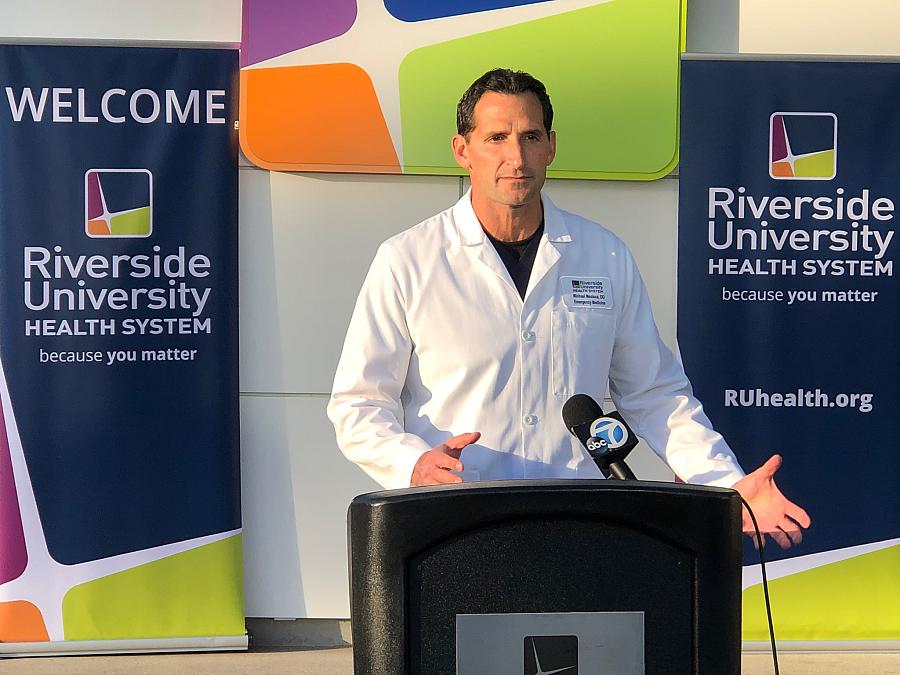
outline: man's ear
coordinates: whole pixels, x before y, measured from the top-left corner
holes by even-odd
[[[551,148],[547,163],[548,167],[552,163],[555,157],[556,151],[556,131],[549,131],[549,140]]]
[[[467,142],[465,137],[459,134],[455,134],[451,140],[451,145],[455,161],[460,167],[466,170],[470,169],[470,166],[468,158]]]

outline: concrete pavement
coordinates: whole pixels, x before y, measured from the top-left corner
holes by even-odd
[[[14,659],[0,659],[0,672],[4,675],[264,675],[353,675],[351,648],[309,650],[273,650],[246,652],[136,655],[48,657]],[[780,671],[784,675],[900,675],[900,654],[809,654],[787,653],[779,656]],[[742,675],[768,675],[774,672],[771,657],[767,654],[744,654],[742,658]]]

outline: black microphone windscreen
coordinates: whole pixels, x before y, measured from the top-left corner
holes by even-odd
[[[566,428],[570,430],[574,427],[585,424],[589,424],[598,418],[603,416],[602,410],[599,404],[591,397],[585,394],[576,394],[567,400],[562,409],[562,417]]]

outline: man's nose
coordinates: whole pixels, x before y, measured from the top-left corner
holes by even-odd
[[[521,169],[524,165],[524,150],[523,145],[519,140],[511,139],[507,145],[507,163],[512,167],[516,169]]]

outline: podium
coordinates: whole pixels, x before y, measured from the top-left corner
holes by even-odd
[[[740,496],[727,489],[639,481],[559,480],[555,481],[502,481],[378,492],[356,497],[349,508],[351,614],[355,673],[359,675],[573,675],[662,673],[723,675],[740,672]]]

